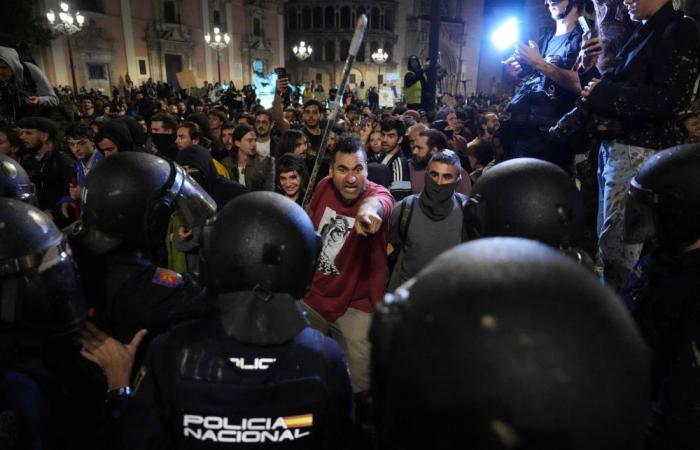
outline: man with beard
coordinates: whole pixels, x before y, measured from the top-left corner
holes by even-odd
[[[177,152],[177,148],[175,142],[178,126],[178,122],[172,115],[162,112],[154,115],[151,120],[151,136],[153,143],[158,155],[171,159],[175,159]]]
[[[322,105],[316,100],[312,99],[304,102],[302,118],[303,126],[302,131],[306,134],[309,141],[309,153],[313,156],[315,156],[319,150],[322,137],[321,116],[322,118],[323,109]]]
[[[472,169],[477,170],[482,169],[492,161],[495,156],[494,152],[493,139],[494,135],[500,126],[498,115],[494,113],[487,113],[479,116],[478,123],[478,136],[467,145],[467,154],[472,162]]]
[[[446,136],[440,131],[432,129],[428,129],[419,133],[415,140],[413,148],[413,154],[410,166],[410,173],[411,189],[414,194],[423,192],[425,185],[425,172],[431,157],[441,150],[450,149]],[[471,181],[467,172],[462,168],[460,163],[460,178],[456,190],[458,192],[465,195],[469,194],[471,190]]]
[[[20,120],[17,125],[22,129],[20,137],[29,154],[22,164],[29,175],[37,190],[39,207],[55,221],[60,227],[69,224],[58,212],[61,200],[69,196],[69,187],[75,176],[75,164],[71,158],[60,150],[55,141],[57,130],[56,125],[48,119],[40,117],[27,117]]]
[[[366,156],[361,137],[353,133],[345,133],[338,138],[335,151],[331,157],[330,175],[319,182],[308,208],[314,226],[323,241],[323,247],[310,289],[303,300],[311,325],[337,340],[347,356],[353,391],[361,405],[366,398],[369,388],[369,346],[368,333],[374,307],[383,297],[387,274],[387,254],[388,220],[393,208],[393,198],[387,189],[368,180]]]
[[[394,252],[399,252],[389,283],[388,288],[392,290],[399,286],[419,272],[428,262],[444,251],[464,241],[463,224],[463,207],[467,200],[466,196],[455,192],[463,176],[459,157],[452,150],[443,150],[435,153],[430,158],[425,175],[425,185],[421,193],[408,196],[397,204],[392,214],[389,242]]]
[[[276,149],[278,143],[276,139],[271,136],[271,133],[273,125],[272,114],[265,110],[259,110],[255,112],[255,117],[254,121],[256,136],[256,150],[258,154],[264,157],[271,156],[277,156]]]

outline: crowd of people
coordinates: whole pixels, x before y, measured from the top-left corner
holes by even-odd
[[[582,29],[585,0],[547,0],[555,29],[537,42],[520,43],[503,68],[517,83],[513,96],[442,94],[434,110],[426,104],[426,76],[417,56],[409,58],[402,104],[381,109],[364,81],[339,99],[339,112],[329,124],[337,90],[315,86],[294,94],[287,78],[278,78],[272,108],[262,108],[252,90],[206,83],[202,89],[180,90],[163,82],[128,83],[108,93],[52,86],[40,70],[6,46],[0,51],[0,448],[211,448],[228,444],[293,448],[426,448],[697,449],[700,408],[698,262],[700,247],[700,111],[694,91],[700,72],[700,42],[697,26],[665,0],[625,1],[638,28],[603,75],[595,65],[606,43]]]

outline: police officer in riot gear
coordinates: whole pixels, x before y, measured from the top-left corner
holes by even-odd
[[[440,255],[414,278],[388,297],[376,313],[372,331],[374,369],[372,377],[380,449],[451,449],[456,448],[558,450],[599,449],[603,450],[640,449],[646,417],[648,378],[648,353],[630,317],[612,293],[599,284],[593,275],[546,245],[521,238],[489,238],[465,243]]]
[[[175,324],[202,315],[207,309],[199,299],[200,287],[186,274],[182,274],[157,266],[155,259],[163,245],[170,216],[176,211],[188,227],[200,226],[215,213],[216,205],[201,187],[188,176],[183,168],[168,160],[138,151],[115,155],[102,161],[87,175],[81,195],[83,219],[68,230],[92,311],[91,320],[96,327],[86,331],[105,334],[122,343],[128,343],[145,328],[148,333],[135,358],[134,365],[138,367],[150,340]],[[101,427],[95,421],[100,417],[92,412],[104,402],[104,392],[110,387],[107,398],[119,407],[128,393],[112,386],[98,373],[89,374],[97,369],[90,362],[82,372],[86,378],[83,391],[75,401],[87,403],[80,412],[86,416],[77,421],[86,423],[85,441],[95,440],[93,433]],[[105,364],[85,356],[106,371]]]
[[[636,320],[642,333],[653,352],[652,390],[654,403],[652,425],[648,443],[650,449],[690,449],[695,448],[700,437],[700,419],[697,414],[700,403],[700,377],[697,366],[698,348],[700,337],[700,239],[700,144],[689,144],[662,151],[646,162],[631,182],[625,216],[626,238],[629,243],[645,243],[647,252],[640,261],[623,294],[632,303]]]
[[[319,249],[319,244],[309,217],[298,205],[278,194],[258,191],[235,199],[222,210],[211,227],[204,231],[202,256],[208,272],[207,285],[214,311],[209,317],[176,328],[153,342],[125,415],[124,448],[149,448],[154,445],[172,448],[222,448],[233,443],[242,448],[343,448],[347,443],[347,434],[352,424],[352,392],[344,358],[338,344],[309,327],[298,302],[310,285]]]
[[[471,196],[467,208],[467,219],[470,224],[470,238],[505,236],[520,237],[537,240],[569,253],[586,266],[592,267],[592,262],[589,256],[580,249],[584,235],[582,198],[572,178],[561,169],[552,163],[531,158],[517,158],[499,164],[484,172],[472,189]]]
[[[65,237],[48,216],[38,209],[22,201],[0,197],[0,301],[0,431],[0,448],[40,448],[46,444],[59,446],[66,434],[57,423],[60,418],[60,389],[56,389],[55,375],[46,364],[47,345],[52,341],[54,349],[58,348],[57,343],[79,330],[86,318],[86,306],[69,246]]]
[[[5,155],[0,154],[0,197],[7,197],[12,198],[29,203],[36,206],[38,203],[35,186],[31,181],[27,173],[21,165],[15,160]]]

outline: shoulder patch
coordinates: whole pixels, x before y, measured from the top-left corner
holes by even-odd
[[[159,285],[170,288],[180,287],[184,282],[182,275],[174,271],[167,269],[158,267],[155,272],[152,281],[154,284]]]

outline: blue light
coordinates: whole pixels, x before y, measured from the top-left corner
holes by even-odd
[[[510,18],[495,29],[491,35],[491,41],[496,48],[502,51],[514,46],[519,41],[519,33],[518,20],[515,18]]]

